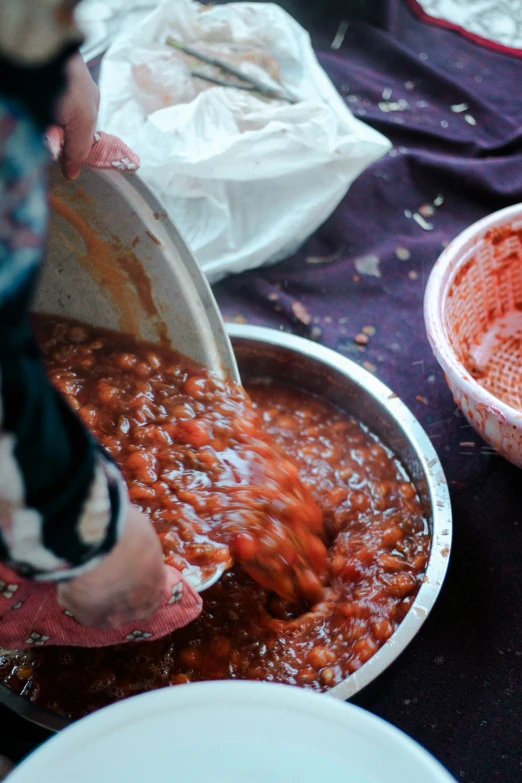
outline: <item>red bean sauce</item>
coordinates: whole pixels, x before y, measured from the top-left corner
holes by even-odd
[[[168,685],[214,679],[255,679],[299,685],[323,692],[362,666],[394,632],[410,607],[422,581],[430,550],[431,534],[414,487],[392,452],[349,415],[304,392],[274,383],[247,383],[248,396],[234,384],[220,380],[173,352],[138,343],[129,338],[47,318],[39,321],[38,329],[51,378],[122,469],[132,498],[151,518],[163,543],[166,560],[180,569],[204,573],[209,564],[233,556],[236,563],[204,596],[204,610],[196,622],[159,640],[99,649],[40,647],[0,658],[0,677],[11,688],[40,705],[74,719],[130,695]]]
[[[328,566],[323,517],[309,490],[300,481],[297,468],[260,426],[259,417],[243,388],[223,380],[176,353],[138,342],[124,335],[92,329],[76,323],[46,318],[37,320],[40,343],[45,354],[51,379],[120,468],[127,482],[131,500],[151,518],[163,545],[166,562],[203,581],[219,563],[239,560],[247,572],[267,588],[292,601],[317,601],[321,596]]]

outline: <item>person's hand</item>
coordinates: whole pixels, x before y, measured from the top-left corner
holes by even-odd
[[[159,540],[149,520],[136,507],[131,507],[121,539],[100,564],[84,574],[69,582],[58,585],[57,598],[62,607],[70,612],[81,625],[114,628],[129,622],[148,619],[160,605],[165,584],[165,566]]]
[[[66,90],[59,103],[57,111],[57,123],[63,127],[65,135],[63,149],[60,158],[60,164],[64,175],[67,179],[74,180],[80,175],[82,167],[90,153],[93,143],[93,137],[96,127],[100,99],[98,87],[93,80],[85,63],[80,54],[76,54],[69,61],[67,65],[68,84]]]

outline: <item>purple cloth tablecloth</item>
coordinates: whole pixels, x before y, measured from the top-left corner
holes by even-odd
[[[316,340],[367,367],[402,397],[425,427],[441,457],[451,489],[455,525],[454,546],[448,577],[436,608],[389,681],[367,704],[373,711],[400,727],[434,753],[462,783],[515,783],[522,780],[520,749],[522,648],[521,545],[522,490],[520,472],[487,449],[457,410],[426,340],[422,312],[423,292],[430,269],[447,242],[472,222],[493,211],[522,200],[522,60],[483,49],[455,33],[422,23],[401,2],[381,2],[381,27],[352,19],[342,47],[334,52],[328,45],[347,7],[324,20],[329,34],[313,36],[322,64],[356,116],[383,132],[393,141],[394,151],[361,175],[335,213],[299,253],[281,264],[230,278],[214,289],[226,318],[289,330]],[[363,351],[353,340],[365,325],[377,330]],[[378,103],[402,101],[401,110],[383,112]],[[425,231],[411,215],[420,213],[433,228]]]
[[[363,695],[363,704],[421,742],[463,783],[519,783],[522,779],[520,752],[522,645],[521,557],[522,473],[489,452],[457,412],[426,340],[422,317],[422,298],[427,275],[444,244],[477,218],[522,199],[522,61],[478,47],[455,33],[420,23],[399,0],[326,0],[316,5],[304,0],[280,0],[283,5],[310,29],[319,30],[313,40],[324,66],[356,115],[385,133],[396,145],[392,153],[360,177],[333,216],[296,256],[279,265],[228,279],[215,290],[226,317],[290,330],[319,341],[367,367],[399,394],[423,423],[441,457],[451,486],[455,527],[454,544],[448,577],[436,608],[389,678]],[[1,707],[0,751],[18,760],[48,735]],[[408,214],[441,199],[445,199],[426,220],[434,227],[426,232]],[[329,47],[341,20],[352,17],[342,48],[334,52]],[[353,338],[366,325],[377,330],[364,351],[359,351]],[[403,111],[382,112],[377,102],[402,100],[408,102]],[[328,259],[321,263],[308,263],[306,259]]]

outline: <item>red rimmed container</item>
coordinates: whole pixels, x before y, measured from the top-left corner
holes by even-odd
[[[425,294],[424,310],[427,333],[434,354],[442,368],[455,401],[469,422],[485,441],[501,455],[516,465],[522,468],[522,204],[497,212],[479,221],[460,234],[442,253],[431,272]]]

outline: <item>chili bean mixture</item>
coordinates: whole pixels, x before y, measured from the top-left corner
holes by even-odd
[[[229,561],[231,556],[263,586],[292,601],[320,599],[326,574],[327,553],[324,541],[323,517],[309,490],[302,485],[296,468],[266,433],[259,428],[258,417],[242,387],[222,380],[178,354],[133,340],[123,335],[47,318],[38,318],[38,333],[51,379],[120,468],[129,486],[130,499],[151,519],[160,537],[167,562],[189,576],[192,571],[201,580],[212,572],[216,562]]]
[[[163,544],[166,560],[182,570],[201,570],[233,556],[236,564],[204,595],[204,611],[194,623],[160,640],[101,649],[39,648],[0,658],[0,676],[7,685],[37,704],[74,718],[133,694],[172,684],[224,678],[257,679],[305,686],[321,691],[330,688],[364,664],[394,632],[411,605],[421,583],[429,554],[431,535],[414,487],[394,455],[358,422],[319,399],[292,388],[271,383],[247,383],[248,396],[234,384],[223,381],[173,352],[136,342],[123,336],[45,317],[37,323],[51,378],[122,469],[133,500],[151,517]]]

